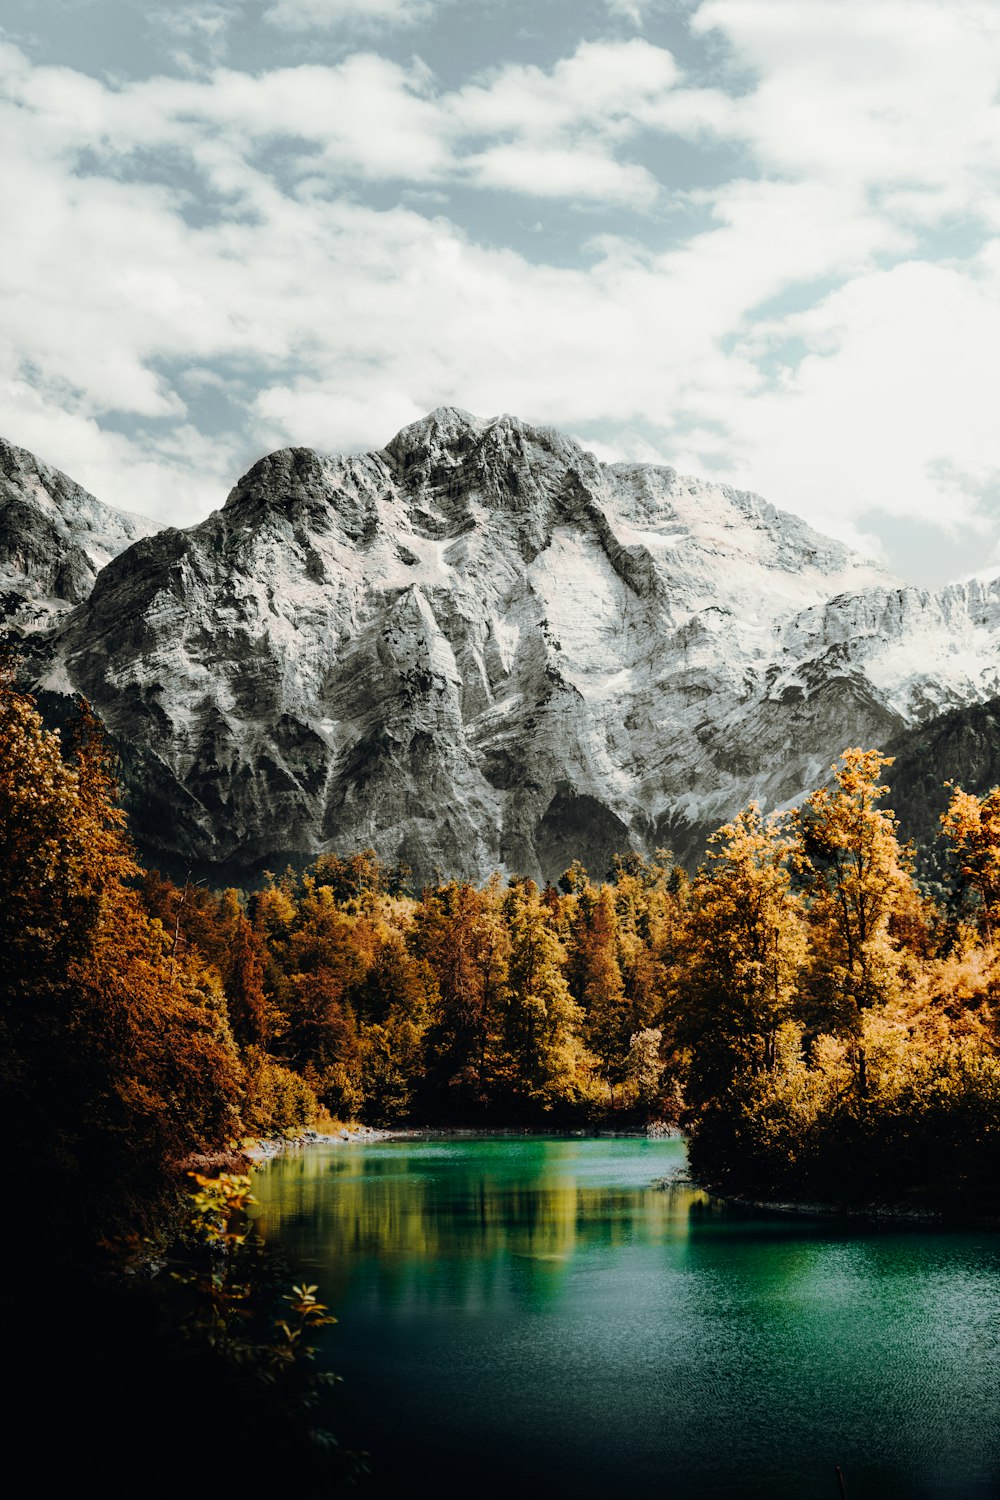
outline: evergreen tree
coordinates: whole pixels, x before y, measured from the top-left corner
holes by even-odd
[[[228,1010],[235,1037],[241,1046],[260,1045],[267,1041],[269,1032],[268,1005],[264,989],[265,957],[260,936],[243,909],[235,891],[227,889],[222,899],[222,920],[226,934],[227,948],[223,968],[223,980],[228,1003]]]
[[[577,941],[582,1000],[585,1017],[584,1036],[588,1046],[598,1059],[600,1073],[609,1086],[613,1106],[615,1089],[624,1079],[631,1037],[635,1029],[635,1016],[626,994],[618,959],[618,919],[612,888],[603,886]]]
[[[449,1113],[481,1109],[487,1102],[490,1082],[489,1069],[500,1033],[508,942],[496,910],[496,886],[481,892],[469,884],[453,882],[426,893],[415,913],[410,939],[411,948],[428,964],[436,982],[436,993],[426,1043],[430,1096]]]
[[[565,950],[549,925],[551,914],[533,882],[527,881],[513,887],[504,903],[511,941],[500,1077],[512,1099],[547,1110],[577,1104],[588,1094],[591,1061],[580,1039],[581,1010],[573,999],[562,972]]]

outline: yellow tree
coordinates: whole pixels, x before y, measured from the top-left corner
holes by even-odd
[[[757,804],[753,803],[711,837],[707,867],[702,867],[693,883],[686,932],[688,957],[678,977],[678,1035],[694,1051],[689,1088],[696,1107],[722,1097],[735,1078],[773,1065],[776,1031],[790,1013],[808,953],[808,935],[803,901],[793,888],[792,865],[799,845],[789,815],[764,818]]]
[[[815,992],[819,1017],[825,1024],[844,1027],[860,1036],[859,1016],[866,1008],[891,1000],[899,990],[901,958],[890,931],[893,914],[914,904],[918,898],[910,872],[910,854],[898,841],[894,813],[877,805],[888,790],[880,780],[882,770],[893,762],[875,750],[849,748],[833,768],[837,790],[822,788],[808,797],[801,814],[803,869],[811,902],[810,913],[817,956]],[[866,1051],[859,1041],[855,1055],[859,1094],[867,1093]]]
[[[66,754],[58,734],[45,730],[32,699],[17,690],[9,666],[0,673],[0,943],[0,1095],[7,1143],[21,1142],[30,1170],[24,1193],[42,1188],[41,1215],[72,1217],[77,1228],[108,1218],[114,1201],[126,1213],[150,1203],[184,1155],[234,1134],[242,1078],[217,977],[192,955],[175,963],[163,925],[147,916],[134,885],[139,872],[125,836],[108,753],[94,718],[83,705]]]
[[[437,1085],[445,1108],[478,1109],[487,1101],[489,1065],[499,1037],[509,941],[498,911],[498,891],[496,881],[481,892],[470,884],[453,881],[425,893],[415,912],[408,942],[414,953],[428,964],[436,982],[437,992],[427,1039],[427,1066],[430,1085]]]
[[[980,798],[949,783],[952,790],[949,806],[941,818],[942,831],[950,842],[952,855],[963,885],[975,893],[979,903],[978,916],[988,945],[992,948],[994,926],[1000,901],[1000,787],[995,787]]]
[[[566,951],[548,922],[549,914],[533,881],[524,881],[509,892],[504,905],[511,939],[500,1069],[513,1096],[547,1109],[580,1102],[588,1087],[591,1061],[579,1036],[582,1012],[572,997],[563,972]]]

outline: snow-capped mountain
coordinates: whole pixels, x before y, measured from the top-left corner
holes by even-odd
[[[111,559],[141,537],[156,531],[155,524],[141,517],[117,511],[101,503],[64,474],[37,460],[31,453],[0,440],[0,621],[26,632],[41,629],[88,596],[98,573]]]
[[[104,567],[88,597],[54,633],[42,687],[86,693],[124,751],[136,828],[147,855],[241,871],[324,849],[374,845],[384,857],[409,862],[419,879],[438,869],[481,878],[493,868],[553,877],[578,857],[601,875],[615,850],[671,845],[683,857],[698,853],[708,832],[753,796],[776,806],[819,782],[846,743],[883,744],[910,723],[1000,693],[1000,584],[970,582],[933,595],[901,585],[876,566],[753,495],[646,465],[603,465],[568,439],[505,416],[486,422],[448,407],[405,429],[379,453],[335,458],[296,448],[268,455],[237,484],[223,509],[193,528],[143,538]]]

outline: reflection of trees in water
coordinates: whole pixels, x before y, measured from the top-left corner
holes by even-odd
[[[655,1189],[669,1204],[671,1217],[688,1220],[690,1224],[696,1224],[704,1220],[717,1222],[727,1211],[725,1203],[687,1180],[665,1178],[655,1184]]]
[[[486,1158],[456,1166],[422,1151],[409,1156],[332,1157],[315,1151],[288,1158],[271,1168],[256,1192],[261,1201],[257,1220],[265,1239],[280,1240],[290,1259],[300,1257],[335,1302],[362,1276],[378,1296],[427,1302],[440,1298],[495,1296],[505,1281],[511,1295],[546,1298],[555,1295],[576,1252],[586,1249],[618,1250],[633,1244],[655,1244],[685,1237],[693,1203],[708,1196],[684,1183],[664,1189],[587,1185],[548,1143],[538,1154],[538,1176],[504,1177],[502,1161],[491,1168]]]

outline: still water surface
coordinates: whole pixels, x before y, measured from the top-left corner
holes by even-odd
[[[684,1173],[684,1146],[678,1141],[493,1138],[308,1147],[272,1163],[255,1183],[260,1227],[296,1275],[317,1283],[340,1322],[324,1332],[321,1361],[344,1378],[331,1395],[330,1423],[345,1443],[371,1451],[385,1495],[613,1496],[838,1498],[835,1463],[843,1468],[848,1499],[934,1497],[979,1500],[1000,1495],[1000,1238],[995,1233],[876,1230],[735,1214],[683,1183],[652,1185]]]

